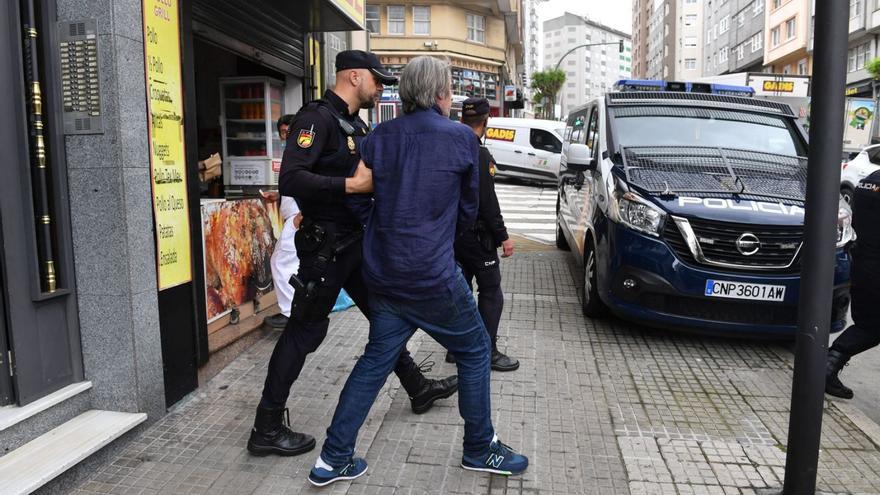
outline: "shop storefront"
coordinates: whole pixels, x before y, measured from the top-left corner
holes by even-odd
[[[140,424],[151,424],[226,362],[260,326],[263,315],[277,312],[268,261],[280,231],[277,207],[258,198],[260,190],[276,189],[282,146],[274,126],[278,116],[294,112],[332,83],[332,57],[352,43],[348,31],[363,29],[362,0],[288,2],[280,0],[143,0],[135,3],[118,0],[13,0],[0,6],[0,107],[8,125],[0,126],[4,179],[0,184],[0,286],[0,465],[28,441],[47,437],[54,428],[73,428],[87,416],[102,424],[81,460]],[[34,475],[42,484],[70,467]],[[112,413],[116,422],[103,420],[102,413]],[[79,446],[63,446],[68,454]]]

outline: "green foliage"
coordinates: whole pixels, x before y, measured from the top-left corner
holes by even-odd
[[[880,78],[880,56],[871,60],[866,64],[865,68],[874,79]]]
[[[552,118],[553,109],[557,94],[560,90],[565,82],[566,76],[564,71],[557,69],[547,69],[549,70],[537,72],[532,74],[532,82],[531,86],[537,93],[534,99],[536,103],[540,102],[539,97],[547,103],[542,106],[542,113],[544,118]]]

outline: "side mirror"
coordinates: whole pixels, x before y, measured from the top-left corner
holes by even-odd
[[[581,172],[591,171],[596,169],[596,164],[593,160],[590,148],[583,144],[570,144],[566,158],[566,166],[571,169]]]

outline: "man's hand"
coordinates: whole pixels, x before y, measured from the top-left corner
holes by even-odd
[[[345,190],[346,194],[353,194],[372,193],[373,191],[372,171],[364,165],[363,159],[361,160],[358,165],[353,177],[346,178],[345,183]]]
[[[294,216],[293,220],[293,224],[294,228],[298,230],[299,229],[304,217],[303,216],[301,212],[299,212]]]
[[[503,241],[501,246],[502,248],[502,257],[506,258],[512,256],[514,252],[514,245],[512,239],[508,239]]]
[[[280,193],[277,191],[264,191],[260,190],[261,196],[266,200],[270,202],[276,202],[280,200]]]

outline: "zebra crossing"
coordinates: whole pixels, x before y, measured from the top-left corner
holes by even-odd
[[[556,221],[555,209],[556,203],[557,191],[555,187],[526,185],[496,181],[495,188],[506,227],[508,231],[539,242],[550,244],[555,243]]]

